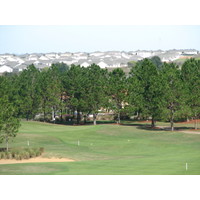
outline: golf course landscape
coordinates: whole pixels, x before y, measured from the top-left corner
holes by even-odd
[[[22,163],[22,161],[12,164],[2,164],[0,159],[0,174],[3,175],[75,175],[200,175],[200,130],[194,131],[192,123],[176,123],[174,132],[157,127],[168,127],[169,123],[156,122],[157,128],[151,129],[148,122],[128,121],[122,121],[121,126],[114,123],[100,123],[96,125],[81,125],[77,126],[69,125],[62,125],[24,120],[21,123],[18,136],[8,143],[10,148],[22,147],[27,148],[29,142],[29,147],[44,147],[44,153],[39,157],[44,158],[57,158],[56,162],[40,162]],[[65,158],[69,159],[69,163],[61,160]],[[1,148],[5,147],[5,142],[0,145]]]

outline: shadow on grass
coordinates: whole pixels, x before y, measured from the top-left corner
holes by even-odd
[[[93,121],[89,121],[85,122],[85,123],[81,121],[80,124],[76,124],[78,123],[71,121],[63,122],[65,121],[61,122],[55,122],[49,121],[51,122],[45,122],[48,123],[57,125],[61,125],[76,126],[80,126],[89,125],[93,125]],[[99,121],[95,122],[97,123],[97,125],[103,124],[101,125],[106,124],[116,124],[116,122],[114,121]]]
[[[97,125],[111,125],[128,126],[132,126],[137,128],[138,129],[152,131],[171,131],[171,130],[170,126],[159,126],[159,125],[153,128],[152,128],[150,123],[148,122],[141,121],[141,122],[137,120],[138,121],[133,120],[127,121],[122,121],[122,123],[118,124],[113,120],[109,121],[97,121]],[[90,125],[93,126],[93,121],[87,121],[85,124],[82,120],[79,125],[74,121],[65,121],[61,122],[60,121],[56,122],[44,122],[47,123],[58,125],[75,126],[86,126]],[[174,127],[174,131],[189,130],[196,130],[192,127],[183,126],[179,127]]]
[[[137,126],[137,129],[139,129],[151,131],[171,131],[171,127],[169,126],[164,127],[160,127],[158,126],[153,128],[149,125],[144,125],[142,126]],[[185,130],[190,130],[193,128],[189,127],[174,127],[174,131],[185,131],[183,130],[187,131]]]

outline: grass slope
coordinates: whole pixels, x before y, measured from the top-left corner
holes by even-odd
[[[175,132],[155,130],[146,130],[142,124],[128,124],[123,126],[113,125],[100,125],[94,126],[90,125],[84,126],[73,126],[55,125],[38,122],[27,122],[23,121],[19,134],[10,145],[10,147],[27,146],[28,139],[31,147],[45,147],[44,157],[66,157],[76,160],[76,162],[54,163],[35,163],[0,165],[0,174],[71,174],[75,175],[82,174],[88,175],[93,174],[125,174],[129,175],[134,174],[200,174],[200,135],[187,134]],[[188,171],[185,170],[185,163],[188,162]],[[78,147],[78,140],[81,142]],[[0,148],[6,145],[1,144]]]

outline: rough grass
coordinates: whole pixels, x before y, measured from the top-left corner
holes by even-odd
[[[64,157],[76,160],[76,162],[52,163],[36,163],[12,164],[0,165],[0,174],[87,174],[138,174],[200,174],[200,135],[187,134],[178,132],[163,131],[157,130],[152,130],[147,128],[148,123],[130,122],[124,122],[124,126],[103,124],[95,126],[91,125],[81,126],[74,126],[56,125],[39,122],[27,122],[23,121],[18,135],[9,146],[14,147],[26,147],[28,139],[31,147],[44,147],[45,151],[43,157]],[[175,125],[187,128],[188,124],[177,124]],[[185,163],[188,162],[188,171],[185,170]],[[170,125],[165,123],[157,123],[161,125]],[[6,145],[1,143],[0,148]],[[80,144],[78,147],[78,140]]]

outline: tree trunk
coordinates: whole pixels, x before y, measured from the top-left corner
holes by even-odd
[[[155,121],[154,116],[152,116],[151,125],[152,128],[156,127],[155,126]]]
[[[77,124],[80,124],[80,119],[81,119],[80,115],[80,111],[78,109],[77,111]]]
[[[61,103],[60,116],[60,120],[63,121],[62,114],[62,104],[63,100],[62,95],[61,93],[60,99]]]
[[[60,114],[61,112],[60,116],[60,120],[63,121],[62,113],[62,109],[60,109]]]
[[[29,118],[29,111],[26,115],[26,119],[28,122]]]
[[[55,114],[54,107],[52,107],[52,121],[55,122]]]
[[[195,116],[195,130],[197,130],[198,126],[197,120],[197,116]]]
[[[43,120],[45,122],[46,115],[45,108],[43,111],[44,115]]]
[[[6,137],[6,150],[8,153],[8,137]]]
[[[97,123],[96,124],[97,114],[95,113],[93,113],[93,125],[96,125]]]
[[[171,117],[170,121],[171,127],[171,131],[174,131],[174,112],[172,108],[171,110]]]
[[[87,115],[84,115],[84,124],[88,123],[87,122]]]
[[[120,112],[118,112],[117,124],[120,124]]]

